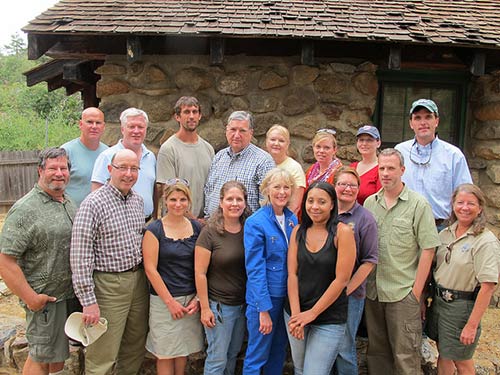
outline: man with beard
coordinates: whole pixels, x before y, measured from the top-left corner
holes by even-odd
[[[74,293],[72,288],[69,255],[72,225],[76,210],[76,206],[64,193],[70,177],[70,164],[65,150],[61,148],[50,148],[41,152],[38,167],[39,179],[34,188],[14,204],[7,215],[0,238],[0,274],[11,291],[20,298],[21,305],[26,309],[26,336],[29,347],[29,354],[24,366],[23,374],[36,375],[62,373],[64,362],[69,356],[69,343],[64,331],[64,325],[74,303]]]
[[[166,141],[162,144],[158,154],[157,173],[157,190],[160,197],[164,185],[170,180],[177,178],[186,180],[189,184],[192,195],[192,205],[191,212],[194,218],[202,218],[204,205],[204,187],[212,160],[214,156],[214,149],[210,144],[197,134],[197,129],[201,119],[201,107],[197,99],[194,97],[183,96],[176,102],[174,118],[179,124],[179,130]]]

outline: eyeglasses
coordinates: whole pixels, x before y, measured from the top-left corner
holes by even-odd
[[[412,154],[416,144],[416,142],[414,142],[410,149],[410,155],[409,155],[411,162],[413,162],[415,164],[424,166],[425,165],[429,164],[431,159],[432,153],[432,143],[430,143],[430,150],[429,155],[427,160],[423,162],[416,160],[414,160],[414,156]],[[418,149],[417,152],[418,154]]]
[[[189,181],[183,178],[170,178],[172,179],[168,179],[165,184],[168,185],[174,185],[178,183],[185,185],[187,187],[189,187]]]
[[[353,190],[354,190],[358,189],[359,185],[355,184],[339,182],[338,184],[337,182],[337,186],[343,188],[343,189],[350,188]]]
[[[454,243],[452,243],[447,246],[446,247],[447,251],[445,255],[445,261],[448,265],[450,263],[452,251],[453,249]]]
[[[320,129],[315,132],[318,133],[322,133],[322,132],[330,134],[335,136],[336,135],[336,131],[334,129],[330,129],[325,128],[321,129]]]
[[[130,173],[138,173],[140,169],[139,167],[135,167],[119,166],[112,164],[111,165],[112,167],[118,170],[123,173],[126,173],[130,171]]]

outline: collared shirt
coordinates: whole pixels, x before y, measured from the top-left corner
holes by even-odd
[[[357,254],[355,264],[352,275],[357,271],[361,264],[366,263],[372,263],[376,264],[378,260],[378,232],[376,220],[371,213],[357,202],[355,202],[354,206],[349,210],[338,215],[339,221],[348,225],[353,229],[356,245]],[[366,280],[355,290],[350,295],[358,299],[366,297]]]
[[[110,272],[123,272],[141,263],[142,259],[141,243],[144,224],[143,198],[132,190],[125,196],[113,185],[106,183],[103,187],[93,192],[82,202],[75,219],[71,241],[71,267],[73,274],[73,285],[77,296],[84,307],[96,303],[96,298],[94,292],[93,271]]]
[[[76,210],[74,203],[65,196],[63,202],[55,200],[40,187],[37,183],[32,190],[14,204],[6,217],[0,238],[0,253],[15,257],[28,283],[36,293],[41,293],[56,297],[58,301],[74,297],[71,278],[69,255],[71,236],[71,230]]]
[[[81,142],[80,138],[76,138],[62,145],[61,148],[65,149],[71,164],[69,184],[66,186],[65,193],[70,196],[77,206],[79,206],[83,200],[91,191],[91,178],[95,162],[98,156],[109,147],[101,142],[96,150],[89,149]]]
[[[205,216],[208,217],[215,212],[220,202],[220,189],[224,183],[233,180],[239,181],[246,187],[248,195],[248,205],[252,212],[256,211],[260,206],[259,201],[261,197],[259,191],[260,186],[265,176],[275,165],[274,161],[268,153],[253,144],[251,144],[239,153],[232,152],[230,147],[225,148],[217,153],[211,165],[207,181],[205,185]]]
[[[142,144],[142,154],[140,162],[140,169],[137,180],[133,187],[133,189],[144,199],[144,216],[148,217],[152,214],[154,205],[153,202],[154,189],[156,177],[156,159],[153,153]],[[91,181],[103,184],[110,178],[108,167],[114,154],[120,150],[125,149],[121,139],[118,143],[100,154],[95,163]]]
[[[499,274],[500,248],[500,242],[492,232],[485,228],[479,235],[474,235],[472,228],[457,239],[455,232],[458,222],[454,222],[450,227],[446,228],[439,234],[442,244],[437,250],[434,277],[437,283],[445,288],[463,291],[474,291],[477,285],[483,282],[488,282],[497,283]],[[448,256],[448,262],[444,259]]]
[[[433,249],[441,244],[436,228],[430,205],[424,197],[404,186],[394,206],[388,209],[384,198],[384,188],[375,194],[367,198],[364,205],[374,216],[377,222],[379,243],[378,264],[375,271],[370,274],[367,283],[367,298],[374,300],[378,297],[379,302],[398,302],[408,295],[412,288],[414,283],[420,255],[422,249]]]
[[[470,173],[464,154],[456,147],[440,139],[436,136],[432,142],[425,146],[420,145],[415,139],[403,142],[394,147],[401,152],[404,158],[406,169],[402,179],[408,188],[421,194],[428,200],[431,205],[435,219],[448,219],[451,213],[451,198],[454,191],[461,183],[472,183],[472,179]]]

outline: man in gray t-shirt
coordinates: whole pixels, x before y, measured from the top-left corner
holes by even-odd
[[[179,130],[166,141],[162,144],[158,154],[157,167],[157,194],[161,196],[163,186],[173,179],[183,179],[187,181],[192,194],[192,207],[191,211],[194,218],[202,218],[204,205],[204,193],[203,189],[214,154],[214,149],[210,144],[197,134],[197,129],[201,119],[201,108],[197,98],[184,96],[176,102],[174,118],[179,124]]]

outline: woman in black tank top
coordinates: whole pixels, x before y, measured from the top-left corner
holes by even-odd
[[[310,185],[306,191],[302,206],[301,225],[296,227],[292,233],[288,255],[288,302],[285,307],[285,318],[288,322],[288,331],[295,371],[295,375],[308,374],[328,375],[337,355],[345,333],[347,314],[347,298],[345,289],[351,275],[356,255],[355,239],[350,227],[338,221],[337,197],[333,186],[325,182],[317,182]]]

